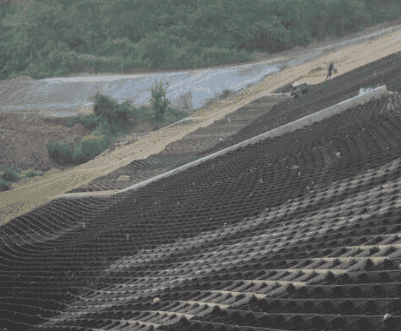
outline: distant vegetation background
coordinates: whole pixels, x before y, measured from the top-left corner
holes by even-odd
[[[306,46],[313,41],[320,41],[331,36],[341,37],[378,23],[398,18],[401,11],[401,1],[397,0],[146,0],[118,0],[102,2],[98,0],[26,0],[21,2],[0,0],[0,80],[26,76],[38,79],[47,77],[66,76],[75,73],[108,71],[126,73],[135,68],[147,68],[162,69],[197,68],[252,60],[255,51],[274,53],[289,49],[296,45]]]

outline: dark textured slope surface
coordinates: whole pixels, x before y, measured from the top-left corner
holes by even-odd
[[[308,92],[305,98],[299,99],[290,99],[275,106],[266,114],[260,117],[251,124],[244,128],[234,136],[227,140],[204,152],[206,155],[238,143],[296,120],[341,102],[354,96],[358,95],[360,88],[373,87],[386,85],[388,91],[396,91],[401,92],[401,52],[397,52],[364,66],[357,68],[323,83],[314,85],[312,91]]]
[[[248,104],[246,108],[241,108],[236,111],[206,127],[199,129],[179,140],[170,144],[160,153],[154,154],[143,160],[137,160],[105,176],[100,177],[90,183],[86,186],[72,190],[68,193],[79,192],[83,192],[100,191],[122,189],[133,185],[195,160],[199,158],[201,153],[208,150],[219,142],[226,139],[248,125],[254,120],[270,110],[273,106],[283,100],[288,99],[286,95],[272,95]],[[130,176],[130,181],[126,182],[119,182],[118,178],[122,175]]]
[[[379,85],[386,85],[388,90],[401,92],[401,52],[397,52],[320,84],[314,85],[312,90],[303,99],[287,99],[274,105],[270,96],[260,98],[239,109],[234,113],[228,116],[232,122],[227,127],[227,119],[221,120],[207,128],[201,129],[184,138],[159,154],[153,155],[145,160],[138,160],[106,176],[97,179],[87,186],[76,189],[70,192],[80,192],[110,190],[125,188],[195,160],[226,148],[258,135],[294,121],[355,96],[359,93],[360,87],[375,87]],[[133,179],[129,182],[117,182],[118,175],[128,175]],[[185,146],[185,152],[180,152],[180,143]],[[208,134],[210,137],[202,137],[202,134]],[[198,144],[207,148],[197,148]],[[206,139],[206,143],[199,140]],[[173,149],[177,147],[178,151]]]
[[[135,192],[127,192],[108,199],[57,200],[9,222],[0,228],[0,325],[12,330],[148,330],[157,328],[180,330],[400,330],[401,264],[401,194],[400,187],[401,165],[401,109],[387,110],[388,98],[383,98],[349,110],[303,129],[245,147],[149,185]]]

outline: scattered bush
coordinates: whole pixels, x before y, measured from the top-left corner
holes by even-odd
[[[94,109],[95,115],[106,121],[110,126],[110,132],[113,134],[117,134],[121,132],[126,132],[132,122],[134,116],[135,110],[128,101],[122,104],[118,104],[113,100],[101,94],[97,93],[95,97],[95,102]],[[106,125],[103,120],[102,122],[103,126],[107,126]]]
[[[73,152],[73,160],[74,164],[79,164],[84,163],[92,159],[96,156],[103,152],[109,145],[111,141],[110,137],[106,135],[95,134],[91,134],[82,138],[81,140],[75,148]]]
[[[72,162],[73,160],[73,150],[69,144],[65,142],[61,142],[57,141],[58,142],[51,142],[47,144],[47,149],[51,158],[62,164],[67,164]]]
[[[6,191],[10,189],[11,189],[11,183],[7,181],[2,178],[0,178],[0,191]]]
[[[71,127],[72,126],[77,123],[79,123],[91,130],[95,129],[101,122],[101,118],[95,114],[88,114],[90,115],[78,116],[74,117],[67,120],[67,125]]]
[[[219,96],[220,99],[224,99],[230,96],[232,92],[229,90],[223,90],[222,95]]]
[[[14,168],[12,165],[7,165],[2,167],[2,172],[1,178],[6,181],[13,182],[15,182],[19,180],[20,179],[20,175],[19,174]]]
[[[163,120],[163,116],[166,111],[168,104],[170,103],[168,99],[166,99],[165,92],[161,81],[160,84],[158,88],[156,88],[152,89],[152,108],[155,113],[155,118],[161,122]]]

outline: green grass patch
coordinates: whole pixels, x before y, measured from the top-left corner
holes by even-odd
[[[91,130],[94,130],[101,122],[101,117],[98,116],[94,114],[90,114],[88,115],[79,115],[68,119],[67,122],[67,126],[71,127],[75,125],[77,123],[79,123]]]
[[[20,179],[20,175],[18,171],[14,169],[15,168],[11,165],[5,165],[7,166],[3,166],[1,170],[2,172],[1,176],[0,177],[4,180],[10,182],[16,182]]]
[[[47,146],[49,154],[53,159],[62,164],[79,164],[84,163],[94,158],[108,148],[113,139],[128,133],[134,128],[137,123],[145,122],[152,123],[157,122],[159,127],[174,123],[187,116],[187,112],[169,107],[164,111],[162,119],[156,119],[156,112],[153,106],[148,107],[142,106],[137,109],[126,102],[119,104],[106,96],[96,93],[94,109],[95,114],[83,115],[76,116],[67,120],[67,125],[72,126],[76,123],[80,123],[91,130],[92,133],[82,138],[80,142],[73,148],[68,143],[62,142],[50,142]]]
[[[11,183],[2,178],[0,178],[0,191],[6,191],[11,189]]]
[[[289,68],[290,67],[286,65],[282,65],[284,66],[281,66],[279,70],[281,71],[279,72],[281,72]]]
[[[93,133],[93,134],[83,137],[76,147],[74,148],[73,155],[73,164],[79,164],[84,163],[92,159],[104,151],[110,144],[111,140],[109,135],[102,134],[98,134],[98,132]]]
[[[222,99],[220,100],[228,98],[232,93],[232,91],[228,90],[223,90],[222,94],[219,96],[219,99]]]
[[[51,158],[62,164],[67,164],[72,163],[73,159],[72,154],[73,154],[73,150],[71,146],[68,143],[64,142],[57,141],[55,142],[51,142],[47,144],[47,149]]]

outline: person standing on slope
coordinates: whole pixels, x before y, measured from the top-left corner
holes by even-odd
[[[328,68],[328,74],[326,80],[330,78],[329,77],[331,78],[333,70],[335,70],[335,66],[334,66],[333,62],[330,62],[328,65],[327,70]]]

